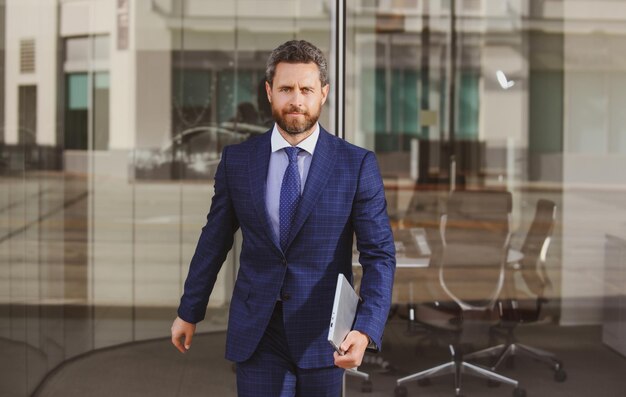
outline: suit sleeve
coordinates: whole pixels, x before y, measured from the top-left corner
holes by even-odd
[[[191,261],[184,287],[184,292],[178,310],[178,316],[185,321],[192,323],[196,323],[204,319],[209,298],[212,291],[218,274],[233,243],[233,236],[239,226],[234,210],[228,188],[226,167],[228,148],[224,148],[221,160],[216,171],[214,189],[214,194],[206,223],[202,230],[196,249]]]
[[[354,329],[366,333],[377,347],[381,346],[383,332],[390,307],[396,261],[394,241],[387,213],[383,182],[373,152],[367,152],[361,164],[356,195],[353,205],[352,214],[352,221],[356,236],[357,248],[360,254],[359,259],[363,269],[363,277],[361,282],[360,293],[362,301],[358,309]]]

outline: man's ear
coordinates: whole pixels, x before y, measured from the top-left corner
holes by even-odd
[[[326,101],[329,93],[330,85],[328,84],[326,84],[322,89],[321,94],[322,92],[322,99],[321,103],[323,106]]]
[[[265,87],[268,101],[271,103],[272,102],[271,98],[272,94],[271,91],[272,89],[270,84],[266,80],[265,85]]]

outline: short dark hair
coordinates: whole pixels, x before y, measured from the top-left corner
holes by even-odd
[[[277,65],[282,62],[291,63],[314,63],[318,66],[320,79],[322,87],[329,85],[327,62],[321,50],[309,42],[304,40],[291,40],[279,46],[271,52],[266,65],[266,79],[269,84],[272,85]]]

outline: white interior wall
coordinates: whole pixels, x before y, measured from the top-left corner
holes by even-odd
[[[623,111],[622,103],[626,103],[626,95],[611,89],[619,81],[615,73],[626,69],[626,60],[621,56],[626,50],[626,32],[613,25],[603,25],[603,29],[595,28],[593,32],[588,31],[585,21],[620,18],[626,15],[626,2],[598,1],[590,8],[588,2],[563,2],[565,38],[564,115],[563,196],[562,219],[563,223],[562,292],[562,323],[567,324],[593,324],[602,322],[605,290],[604,281],[605,249],[605,234],[626,230],[626,209],[623,204],[626,200],[626,175],[622,170],[626,169],[626,155],[611,143],[626,140],[626,131],[612,126],[620,123]]]

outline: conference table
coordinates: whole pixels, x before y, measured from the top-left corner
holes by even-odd
[[[430,260],[430,256],[412,257],[400,256],[396,256],[396,268],[424,268],[429,266]],[[510,248],[507,253],[507,263],[512,264],[517,263],[522,260],[524,256],[522,252],[518,250]]]
[[[404,269],[408,269],[425,268],[429,267],[430,261],[430,256],[409,257],[402,255],[396,255],[396,268]],[[510,248],[507,253],[507,264],[513,264],[517,263],[522,260],[524,256],[522,252],[518,250]],[[353,267],[361,267],[361,265],[358,261],[358,256],[353,258]]]
[[[392,301],[396,303],[405,303],[419,301],[426,301],[433,298],[424,287],[433,275],[431,264],[432,252],[440,250],[429,243],[427,231],[419,226],[405,229],[394,229],[393,232],[396,251],[396,271]],[[453,261],[447,262],[451,269],[458,269],[460,273],[455,282],[464,283],[464,278],[470,276],[467,280],[467,289],[478,291],[482,270],[477,268],[477,272],[467,273],[468,263],[474,263],[479,267],[486,262],[493,263],[500,260],[501,249],[492,249],[469,243],[465,245],[454,244],[456,252],[450,253],[462,261],[456,267]],[[358,260],[359,254],[355,246],[353,258],[354,286],[358,289],[362,275],[361,265]],[[523,253],[516,249],[510,248],[507,253],[507,267],[514,268],[524,257]],[[437,267],[434,263],[432,267]]]

